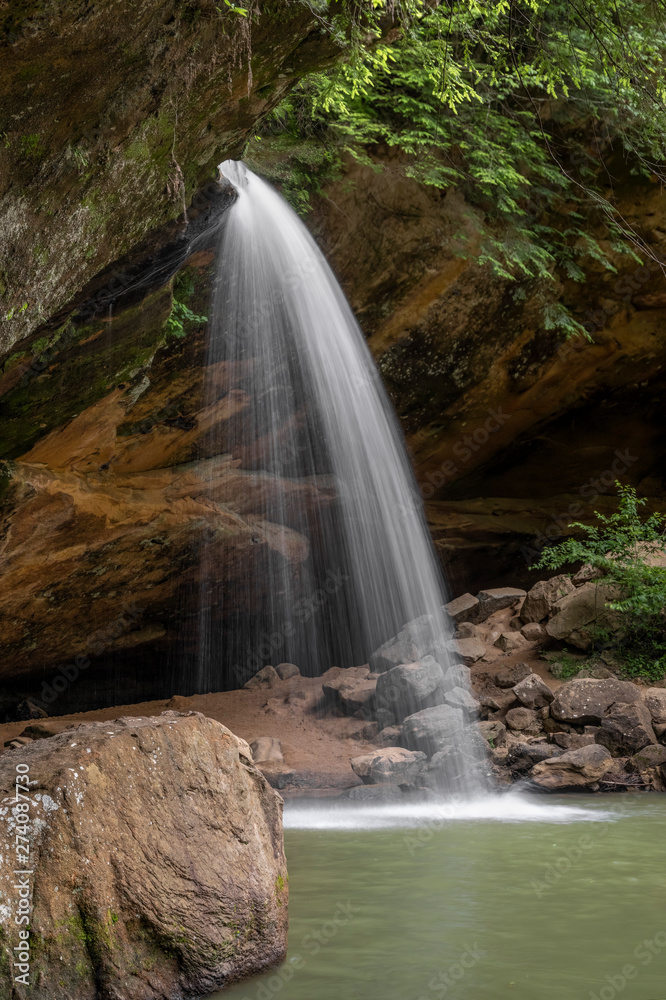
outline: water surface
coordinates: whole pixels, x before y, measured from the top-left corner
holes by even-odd
[[[666,868],[663,851],[666,814],[666,796],[617,796],[520,799],[517,795],[493,798],[463,807],[422,807],[419,815],[374,808],[344,814],[326,807],[307,811],[287,806],[285,839],[290,877],[290,928],[288,960],[282,967],[214,995],[221,1000],[355,1000],[436,1000],[441,997],[469,1000],[666,1000]]]

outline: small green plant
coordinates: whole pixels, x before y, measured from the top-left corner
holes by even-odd
[[[238,6],[231,2],[231,0],[224,0],[227,9],[234,13],[244,17],[248,17],[249,11],[243,7]],[[216,7],[216,11],[221,15],[225,13],[224,9],[220,7]]]
[[[195,314],[185,303],[174,298],[171,312],[166,321],[165,328],[167,336],[175,337],[180,339],[185,337],[187,333],[185,323],[193,323],[202,324],[207,322],[208,318],[205,316]]]
[[[584,538],[570,538],[544,551],[535,568],[558,569],[566,565],[579,563],[586,564],[599,571],[597,582],[613,588],[618,596],[607,602],[606,607],[619,613],[622,626],[615,639],[621,650],[626,672],[658,679],[666,675],[666,565],[659,565],[666,553],[665,514],[655,513],[643,519],[640,509],[647,501],[639,497],[633,487],[616,482],[619,495],[618,511],[608,516],[595,512],[596,524],[590,525],[574,522],[568,526],[583,533]],[[596,638],[597,643],[608,644],[614,641],[612,632],[599,627]]]
[[[9,321],[16,317],[20,316],[26,311],[28,307],[28,303],[24,302],[20,307],[12,307],[5,315],[5,321]]]

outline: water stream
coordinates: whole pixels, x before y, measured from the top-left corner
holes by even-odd
[[[343,826],[339,814],[287,806],[285,843],[290,875],[290,923],[288,960],[281,967],[216,994],[216,1000],[439,1000],[662,1000],[666,997],[666,872],[662,860],[666,802],[663,796],[614,796],[529,799],[512,793],[444,809],[432,806],[415,816],[352,810]]]
[[[330,268],[306,228],[278,193],[239,162],[227,160],[219,169],[238,191],[222,230],[212,308],[205,403],[211,409],[224,399],[228,418],[216,425],[217,440],[208,443],[215,455],[230,454],[242,499],[259,529],[271,532],[270,556],[261,570],[247,568],[254,615],[229,627],[222,638],[215,623],[218,567],[208,566],[202,576],[199,664],[201,688],[220,675],[219,656],[233,657],[232,669],[239,685],[266,663],[295,662],[304,674],[317,675],[333,665],[346,667],[366,663],[371,652],[411,621],[423,653],[430,652],[444,670],[446,690],[463,683],[445,644],[450,631],[442,607],[447,597],[398,423],[356,320]],[[452,712],[452,726],[459,727],[458,746],[476,756],[460,713]]]

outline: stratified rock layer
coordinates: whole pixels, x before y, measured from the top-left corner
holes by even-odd
[[[11,984],[8,957],[17,944],[15,855],[3,852],[0,935],[2,943],[0,997],[39,1000],[97,1000],[100,996],[128,1000],[173,1000],[177,997],[202,995],[281,960],[286,952],[288,890],[282,838],[282,801],[253,764],[249,747],[222,725],[197,713],[167,712],[156,718],[131,718],[88,724],[4,754],[0,762],[3,809],[10,809],[17,764],[29,765],[31,810],[30,860],[32,897],[30,985]]]

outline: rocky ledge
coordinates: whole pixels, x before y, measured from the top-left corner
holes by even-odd
[[[4,752],[0,762],[3,817],[12,841],[12,851],[3,852],[0,889],[0,996],[38,1000],[92,1000],[101,996],[137,1000],[171,1000],[175,997],[203,995],[282,960],[286,951],[288,889],[282,838],[282,802],[253,763],[249,746],[223,726],[199,714],[169,711],[156,718],[127,718],[84,724]],[[26,980],[15,981],[14,948],[20,954]],[[15,805],[17,780],[29,809]],[[29,914],[30,937],[14,918]]]

